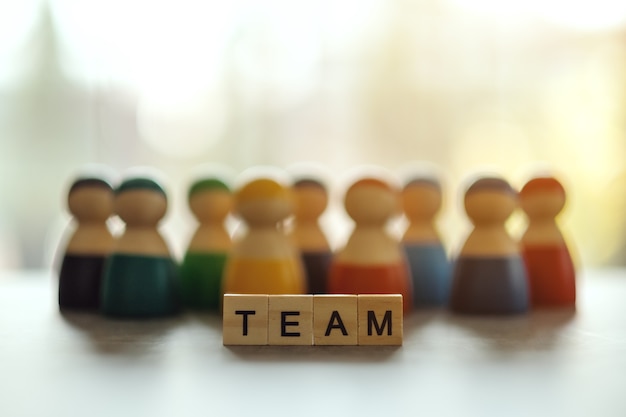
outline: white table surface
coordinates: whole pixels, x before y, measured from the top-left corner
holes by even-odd
[[[462,416],[626,416],[626,269],[587,271],[579,279],[578,311],[537,311],[525,316],[492,318],[455,316],[443,311],[416,312],[405,319],[405,338],[403,347],[222,347],[220,321],[217,316],[189,314],[166,320],[128,321],[111,320],[92,314],[76,313],[60,315],[56,303],[56,282],[50,272],[0,273],[0,417],[43,416],[116,416],[247,416],[258,415],[287,416],[353,415]]]

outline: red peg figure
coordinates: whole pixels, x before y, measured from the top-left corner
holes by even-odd
[[[528,227],[521,239],[522,252],[528,273],[530,284],[532,304],[537,307],[550,306],[575,306],[576,296],[575,269],[569,251],[557,224],[555,218],[562,210],[565,204],[566,196],[563,186],[554,177],[539,177],[531,180],[523,187],[520,193],[520,200],[521,206],[528,218]]]
[[[256,294],[304,294],[307,289],[299,253],[282,230],[281,223],[292,214],[293,204],[289,190],[275,181],[263,178],[252,181],[236,192],[234,200],[234,213],[248,225],[248,231],[240,240],[234,243],[225,266],[223,289],[223,293]]]
[[[355,228],[345,247],[338,252],[331,265],[329,280],[329,293],[340,294],[401,294],[403,298],[403,306],[405,314],[412,309],[411,284],[409,270],[400,242],[385,231],[386,222],[399,212],[399,193],[382,180],[367,178],[355,182],[347,191],[344,201],[345,209],[355,223]]]

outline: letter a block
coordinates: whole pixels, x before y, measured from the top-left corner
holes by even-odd
[[[268,345],[268,295],[243,295],[225,294],[223,301],[223,345]]]
[[[402,345],[403,335],[403,318],[402,295],[358,295],[358,345]]]
[[[314,345],[357,345],[358,339],[358,329],[357,316],[358,300],[356,295],[315,295],[313,298],[314,312]]]
[[[313,345],[313,295],[269,295],[269,304],[268,341],[270,345]]]

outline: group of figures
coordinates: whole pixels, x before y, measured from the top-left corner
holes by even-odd
[[[328,205],[328,193],[323,183],[314,178],[301,178],[288,187],[270,178],[258,178],[248,182],[233,193],[225,183],[214,177],[200,179],[191,185],[188,195],[189,207],[199,223],[180,266],[175,262],[157,228],[167,209],[167,196],[159,183],[147,178],[129,178],[115,188],[101,178],[80,178],[69,190],[68,206],[78,225],[67,246],[60,271],[59,304],[61,308],[98,309],[107,315],[122,317],[148,317],[174,314],[183,307],[219,311],[223,294],[402,294],[405,313],[424,306],[449,306],[454,312],[472,314],[513,314],[544,306],[574,307],[576,298],[575,271],[570,254],[555,219],[564,207],[566,196],[562,186],[554,177],[540,177],[530,180],[519,193],[500,177],[481,177],[466,189],[463,205],[474,228],[457,256],[449,260],[435,225],[435,220],[442,203],[441,183],[432,176],[417,176],[408,181],[400,191],[383,179],[373,177],[361,178],[347,189],[344,199],[345,210],[354,222],[354,228],[345,246],[333,254],[318,221]],[[528,226],[519,243],[508,234],[504,223],[519,205],[528,218]],[[387,232],[386,224],[401,211],[406,215],[408,226],[400,242]],[[231,212],[245,223],[245,233],[233,242],[225,227],[225,219]],[[124,232],[114,239],[105,221],[115,214],[126,224]],[[287,218],[292,218],[289,228],[284,226]]]

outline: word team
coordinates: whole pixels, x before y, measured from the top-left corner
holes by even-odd
[[[398,294],[371,295],[273,295],[225,294],[223,301],[223,345],[401,345],[403,337],[403,309],[402,296]]]

